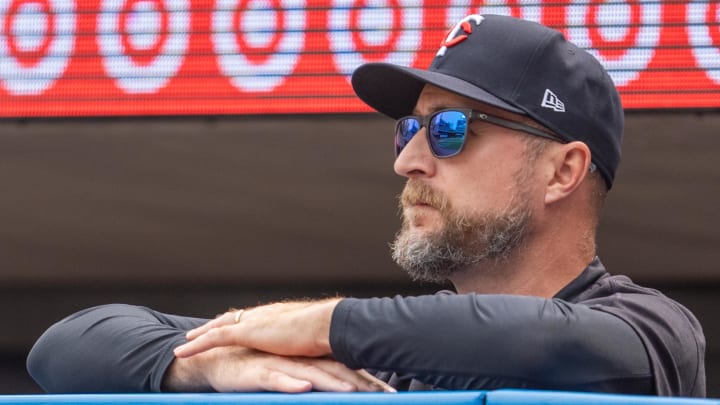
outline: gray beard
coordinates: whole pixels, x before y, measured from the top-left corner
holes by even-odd
[[[451,211],[442,214],[446,224],[440,231],[422,234],[411,231],[407,214],[403,213],[403,224],[392,245],[392,256],[396,263],[406,271],[413,280],[442,283],[454,274],[468,271],[483,263],[507,260],[525,238],[531,217],[531,211],[525,199],[516,197],[509,208],[499,213],[488,214],[480,218],[468,218]]]

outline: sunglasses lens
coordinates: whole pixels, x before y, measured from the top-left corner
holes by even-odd
[[[458,111],[444,111],[434,115],[429,125],[430,143],[435,154],[439,157],[448,157],[457,154],[461,149],[464,143],[466,135],[466,130],[468,121],[465,113]]]
[[[415,118],[411,117],[401,119],[396,126],[395,143],[395,147],[396,155],[399,155],[400,153],[409,142],[420,129],[421,125],[419,121]]]

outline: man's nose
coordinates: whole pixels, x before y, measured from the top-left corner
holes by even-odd
[[[394,167],[395,172],[399,175],[410,178],[431,176],[435,174],[435,167],[437,160],[433,155],[427,141],[426,128],[421,128],[407,144],[395,160]]]

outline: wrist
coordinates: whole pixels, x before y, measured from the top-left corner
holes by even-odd
[[[200,354],[185,358],[175,358],[167,369],[164,376],[161,387],[162,392],[206,392],[213,391],[213,388],[209,382],[206,373],[215,351],[214,349]]]
[[[324,355],[328,355],[332,354],[330,343],[330,330],[332,315],[335,308],[341,300],[340,298],[334,298],[319,303],[313,307],[314,315],[317,327],[316,340],[315,344],[318,352]]]

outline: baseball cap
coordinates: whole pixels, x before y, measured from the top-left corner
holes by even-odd
[[[624,116],[619,95],[611,79],[601,64],[588,52],[567,41],[560,32],[533,22],[500,15],[470,15],[461,20],[451,29],[428,69],[424,70],[384,63],[368,63],[357,68],[352,75],[352,85],[358,97],[371,107],[394,119],[410,115],[425,84],[431,84],[449,91],[511,112],[526,115],[548,128],[567,141],[581,141],[588,145],[595,165],[610,189],[620,161]]]

